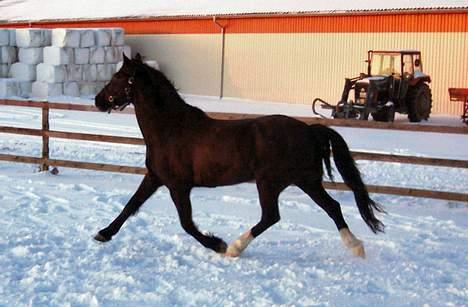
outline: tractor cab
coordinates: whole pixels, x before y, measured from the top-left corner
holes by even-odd
[[[368,51],[368,60],[366,61],[368,64],[368,76],[392,76],[398,79],[402,78],[409,79],[420,78],[424,77],[429,78],[428,81],[430,82],[429,76],[425,75],[423,72],[421,57],[421,53],[418,51],[374,51]]]

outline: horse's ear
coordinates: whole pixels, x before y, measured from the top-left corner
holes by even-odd
[[[123,57],[123,62],[124,64],[128,64],[132,61],[124,54],[126,53],[122,53]]]
[[[136,60],[138,62],[142,63],[142,57],[140,53],[137,53],[135,56],[134,60]]]

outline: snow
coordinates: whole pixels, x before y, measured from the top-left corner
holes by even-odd
[[[254,241],[239,259],[229,259],[205,249],[182,230],[167,188],[160,189],[109,243],[99,244],[91,240],[94,234],[116,217],[138,186],[142,176],[60,168],[59,176],[37,172],[37,166],[0,162],[0,306],[226,306],[252,305],[259,306],[283,305],[318,306],[463,306],[468,304],[468,208],[467,203],[374,194],[373,198],[385,206],[388,214],[379,216],[387,226],[385,234],[374,236],[361,219],[352,195],[347,192],[330,192],[342,205],[342,210],[352,231],[365,242],[367,256],[365,260],[355,258],[343,247],[332,220],[299,189],[290,186],[280,197],[282,220]],[[230,242],[258,221],[260,214],[255,184],[248,183],[229,187],[195,189],[192,194],[194,220],[202,230],[212,232]],[[468,156],[468,138],[462,135],[337,128],[354,150],[359,150],[463,159]],[[359,166],[367,183],[444,190],[465,193],[468,185],[468,170],[363,161]],[[51,158],[143,166],[145,151],[143,146],[108,144],[51,139]],[[141,136],[133,115],[76,112],[51,110],[51,129],[137,137]],[[185,96],[188,102],[211,111],[262,113],[277,113],[306,116],[311,114],[310,106],[244,102],[238,100]],[[40,110],[14,107],[0,107],[0,125],[40,128]],[[0,152],[39,156],[41,151],[40,138],[0,134]],[[438,117],[435,121],[459,124],[458,119]]]
[[[168,1],[140,0],[136,2],[121,0],[102,0],[98,1],[90,0],[73,1],[69,0],[47,0],[47,6],[40,0],[26,0],[22,1],[12,0],[2,0],[2,20],[9,21],[32,21],[54,19],[85,19],[123,17],[168,16],[205,16],[235,14],[291,13],[307,12],[312,13],[331,13],[355,11],[400,10],[411,9],[468,8],[467,0],[396,0],[392,1],[380,0],[369,1],[365,0],[356,1],[340,0],[318,0],[314,1],[302,0],[295,0],[285,1],[281,0],[229,1],[204,0],[190,1],[178,0]]]

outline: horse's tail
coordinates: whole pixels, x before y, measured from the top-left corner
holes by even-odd
[[[375,217],[374,213],[374,209],[380,212],[385,212],[382,207],[371,199],[370,198],[366,187],[361,178],[360,173],[351,154],[347,145],[342,136],[332,129],[322,125],[312,125],[313,129],[318,129],[318,133],[314,134],[321,139],[322,155],[329,177],[332,179],[331,173],[330,152],[333,153],[333,159],[337,168],[343,179],[345,184],[353,191],[358,208],[361,216],[370,229],[375,233],[384,231],[384,224]],[[331,144],[332,150],[330,151],[330,146]]]

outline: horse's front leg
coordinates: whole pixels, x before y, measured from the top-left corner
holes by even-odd
[[[147,199],[162,185],[159,180],[156,176],[150,174],[146,174],[139,187],[135,193],[128,202],[122,211],[112,223],[107,227],[99,231],[97,235],[93,238],[96,240],[102,242],[106,242],[110,240],[120,229],[124,223],[130,216],[134,215]]]
[[[221,239],[217,237],[210,235],[208,236],[201,233],[193,221],[192,214],[192,208],[191,204],[190,197],[191,188],[183,187],[179,187],[177,188],[170,188],[170,193],[178,212],[181,225],[184,230],[198,241],[205,247],[213,250],[218,253],[225,253],[227,248],[227,244]]]

